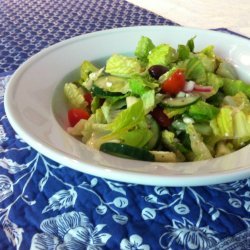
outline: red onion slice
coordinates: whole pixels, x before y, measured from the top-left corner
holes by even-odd
[[[195,84],[193,90],[193,91],[200,92],[210,92],[214,89],[213,88],[212,86],[206,86]]]

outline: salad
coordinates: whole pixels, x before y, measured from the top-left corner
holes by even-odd
[[[108,58],[104,67],[100,67],[89,61],[84,61],[80,68],[80,77],[78,81],[64,83],[64,93],[68,103],[68,120],[70,125],[67,130],[72,135],[81,138],[82,142],[91,147],[116,156],[146,161],[177,162],[207,160],[234,152],[248,144],[250,140],[250,85],[238,78],[236,71],[231,64],[216,55],[214,46],[210,45],[199,51],[195,51],[195,37],[188,40],[186,44],[180,44],[176,49],[167,43],[155,45],[149,37],[143,36],[138,42],[133,56],[114,54]]]

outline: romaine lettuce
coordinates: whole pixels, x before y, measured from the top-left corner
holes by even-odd
[[[86,107],[87,105],[87,103],[84,98],[84,93],[81,87],[76,86],[74,83],[66,83],[64,86],[64,94],[70,106],[74,108]]]
[[[84,61],[81,66],[80,71],[81,79],[84,81],[86,81],[89,77],[90,74],[99,70],[95,65],[88,61]]]
[[[167,66],[171,63],[175,62],[177,60],[178,56],[176,50],[169,45],[167,44],[161,44],[152,49],[148,56],[148,66],[156,65],[160,65]]]
[[[208,148],[204,142],[202,137],[201,136],[195,129],[193,125],[194,124],[189,123],[188,125],[187,123],[187,130],[186,130],[189,136],[192,150],[194,155],[194,159],[195,161],[202,160],[207,160],[212,158],[212,155]]]
[[[138,60],[135,58],[122,55],[114,54],[107,60],[105,72],[110,74],[113,75],[117,76],[126,77],[132,76],[132,75],[141,73],[142,69],[142,68]]]
[[[147,37],[143,36],[142,36],[137,45],[135,52],[135,56],[144,63],[146,64],[148,62],[148,58],[147,58],[151,50],[155,47],[151,39]]]

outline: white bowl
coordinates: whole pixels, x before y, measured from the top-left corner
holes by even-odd
[[[50,158],[73,169],[86,173],[114,180],[133,183],[152,185],[179,186],[191,186],[216,184],[241,179],[250,176],[250,165],[249,160],[250,146],[245,147],[238,151],[228,155],[211,160],[187,163],[169,163],[147,162],[119,158],[98,151],[88,147],[68,134],[65,130],[67,125],[66,104],[63,97],[63,84],[67,81],[77,79],[79,75],[79,66],[83,60],[89,60],[102,64],[106,58],[113,53],[132,54],[141,36],[149,36],[155,44],[168,43],[176,48],[178,44],[185,44],[187,40],[195,36],[195,49],[199,50],[211,44],[215,46],[217,54],[233,63],[241,79],[250,82],[250,44],[249,40],[236,36],[218,32],[180,27],[158,26],[144,26],[140,27],[120,28],[83,35],[61,42],[43,50],[22,64],[12,77],[7,87],[5,95],[5,107],[8,118],[15,131],[29,144],[38,151]]]

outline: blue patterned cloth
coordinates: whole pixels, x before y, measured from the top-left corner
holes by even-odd
[[[35,1],[23,0],[16,1],[2,0],[0,4],[0,188],[0,249],[67,249],[71,250],[87,249],[91,250],[108,249],[140,250],[157,249],[239,249],[250,249],[250,179],[224,184],[200,187],[159,187],[130,184],[112,181],[81,173],[59,164],[47,158],[32,148],[15,133],[9,123],[5,114],[3,100],[5,88],[11,73],[26,59],[43,48],[70,37],[94,31],[122,26],[145,25],[178,25],[172,22],[154,14],[123,1],[100,0],[96,1],[87,0],[83,1],[71,0],[39,0]]]

